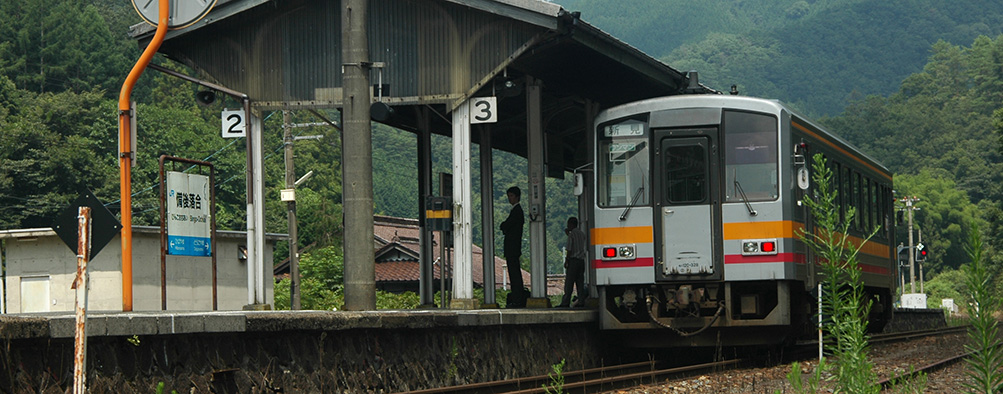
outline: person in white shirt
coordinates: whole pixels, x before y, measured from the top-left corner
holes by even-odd
[[[564,288],[564,294],[561,303],[558,307],[566,307],[571,306],[572,290],[577,287],[578,301],[573,305],[577,307],[583,306],[588,294],[584,286],[585,260],[587,255],[585,234],[578,227],[579,223],[577,217],[570,217],[567,222],[567,228],[564,230],[568,237],[566,248],[567,255],[565,261],[564,266],[566,270],[566,276]]]

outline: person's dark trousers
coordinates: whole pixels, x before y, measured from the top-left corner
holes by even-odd
[[[564,288],[564,294],[560,306],[564,307],[569,306],[572,298],[572,293],[573,287],[577,286],[578,304],[584,304],[587,295],[587,291],[584,287],[584,260],[575,258],[567,258],[568,264]]]
[[[523,279],[521,275],[520,256],[516,255],[514,256],[505,256],[511,287],[513,293],[520,293],[524,291],[524,286]]]

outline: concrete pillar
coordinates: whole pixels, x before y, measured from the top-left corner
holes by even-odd
[[[484,301],[485,305],[497,306],[494,289],[495,289],[494,239],[493,204],[493,156],[491,138],[491,125],[480,125],[480,170],[482,213],[482,251],[484,294]]]
[[[344,252],[345,311],[375,310],[375,283],[372,158],[372,140],[369,108],[371,103],[370,93],[368,39],[366,29],[368,0],[342,0],[342,17],[343,99],[344,146],[343,175],[343,207],[345,227]]]
[[[453,253],[454,257],[453,266],[453,299],[450,304],[451,309],[472,309],[478,307],[477,300],[473,298],[472,263],[472,199],[471,195],[472,179],[470,158],[471,130],[469,115],[469,101],[465,101],[452,112],[453,175]]]
[[[249,180],[251,184],[248,189],[252,193],[252,197],[248,203],[248,232],[247,236],[248,270],[248,309],[266,309],[264,287],[264,254],[264,237],[265,229],[264,225],[263,160],[262,140],[263,126],[260,116],[252,111],[248,120],[247,138],[250,139],[251,155],[251,176]]]
[[[531,272],[531,300],[527,303],[527,307],[549,307],[546,291],[546,209],[545,168],[544,157],[545,141],[542,119],[541,98],[542,86],[540,81],[527,76],[526,94],[527,98],[527,138],[529,187],[528,196],[525,200],[529,202],[526,210],[529,221]]]
[[[584,193],[579,197],[580,227],[586,234],[586,240],[587,250],[585,278],[589,292],[590,297],[596,297],[598,293],[596,286],[596,277],[595,270],[592,266],[597,253],[592,243],[591,229],[595,226],[593,215],[593,208],[595,204],[595,167],[596,137],[594,125],[595,118],[599,111],[599,104],[586,98],[585,105],[585,135],[587,152],[586,156],[590,162],[583,170]]]
[[[420,302],[422,306],[434,306],[434,286],[433,255],[432,232],[426,227],[426,205],[428,197],[432,195],[432,175],[431,136],[429,112],[427,107],[420,107],[418,111],[418,130],[417,137],[419,196],[419,245],[420,283],[419,288]]]

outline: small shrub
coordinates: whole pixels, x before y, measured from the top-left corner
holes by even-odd
[[[562,358],[561,362],[552,365],[552,373],[548,372],[548,376],[550,379],[549,385],[542,385],[541,388],[543,388],[547,394],[564,394],[564,384],[565,380],[563,374],[563,370],[567,360]]]

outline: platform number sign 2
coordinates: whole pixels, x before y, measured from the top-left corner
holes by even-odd
[[[493,123],[497,122],[497,97],[479,97],[471,99],[470,110],[470,124],[485,123]]]
[[[221,116],[222,124],[222,131],[221,133],[223,138],[237,138],[246,136],[246,125],[245,112],[242,110],[234,110],[224,109]]]

